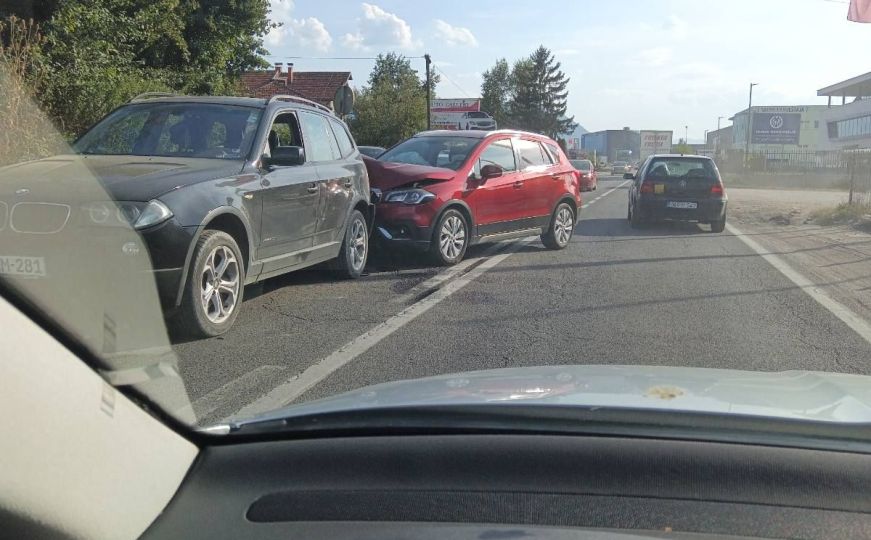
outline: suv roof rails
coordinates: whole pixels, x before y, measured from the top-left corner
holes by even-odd
[[[296,96],[290,95],[280,94],[272,96],[268,99],[267,104],[280,100],[285,101],[291,101],[300,103],[308,105],[322,110],[331,114],[334,114],[334,111],[327,107],[323,105],[307,99]]]
[[[130,99],[128,103],[130,103],[147,99],[154,97],[173,97],[177,96],[177,94],[166,92],[146,92],[138,95]]]

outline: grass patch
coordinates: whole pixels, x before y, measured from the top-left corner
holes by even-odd
[[[856,225],[871,220],[871,204],[867,203],[856,203],[852,204],[846,203],[842,203],[834,207],[821,209],[813,212],[810,216],[814,223],[825,226],[832,225]]]

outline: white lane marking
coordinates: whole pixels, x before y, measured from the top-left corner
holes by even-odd
[[[265,381],[276,376],[285,368],[281,366],[271,365],[262,365],[230,381],[218,388],[194,400],[191,405],[197,417],[202,418],[207,416],[229,401],[236,399],[246,390],[252,390]]]
[[[831,297],[828,293],[818,287],[806,277],[794,269],[783,259],[772,253],[732,225],[727,223],[726,228],[729,232],[737,237],[802,290],[837,317],[869,343],[871,343],[871,325],[847,307]]]
[[[263,396],[237,411],[231,418],[243,418],[285,406],[299,397],[337,370],[355,359],[398,330],[470,283],[489,270],[502,262],[523,246],[532,241],[537,240],[538,236],[530,236],[508,246],[505,251],[486,260],[467,273],[448,283],[431,294],[354,339],[325,358],[307,368],[296,376],[286,381]]]
[[[481,253],[479,257],[467,259],[454,266],[448,268],[438,273],[424,282],[416,285],[404,293],[391,299],[390,302],[402,304],[422,293],[438,286],[457,275],[466,271],[471,266],[478,263],[482,257],[488,257],[503,248],[504,244],[500,242],[489,247]]]

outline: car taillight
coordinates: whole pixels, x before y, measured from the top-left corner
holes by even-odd
[[[724,188],[722,184],[718,183],[711,186],[711,195],[714,196],[722,197],[724,194]]]
[[[641,183],[640,189],[640,193],[653,193],[654,191],[654,187],[652,183],[646,181]]]

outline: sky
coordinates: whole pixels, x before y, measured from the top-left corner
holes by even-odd
[[[704,130],[716,130],[718,116],[723,116],[722,127],[729,124],[728,117],[747,107],[749,82],[758,83],[753,92],[753,105],[826,104],[825,98],[815,96],[818,89],[871,70],[871,25],[847,22],[848,0],[589,0],[534,2],[514,0],[430,1],[272,0],[272,19],[283,24],[264,38],[271,62],[292,62],[299,71],[352,71],[355,86],[364,85],[374,63],[370,58],[391,51],[410,57],[413,66],[423,74],[424,60],[418,57],[428,52],[442,80],[437,89],[438,97],[479,97],[482,73],[502,57],[513,63],[542,45],[552,50],[569,80],[568,114],[590,131],[621,128],[673,130],[676,138],[688,133],[690,142],[702,142]]]

